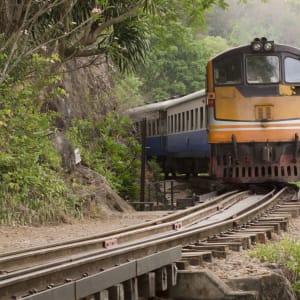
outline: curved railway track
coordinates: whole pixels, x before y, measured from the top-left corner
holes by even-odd
[[[109,249],[140,238],[146,238],[155,234],[170,231],[190,224],[196,220],[202,219],[214,214],[222,207],[226,207],[232,205],[247,195],[247,192],[240,192],[234,191],[216,197],[208,201],[182,211],[176,212],[170,215],[158,219],[105,233],[81,239],[74,240],[63,243],[54,244],[43,247],[36,247],[25,250],[12,252],[4,254],[0,254],[0,272],[4,275],[30,266],[39,265],[50,260],[59,261],[60,258],[69,257],[73,259],[78,255],[96,250],[97,252],[101,249],[109,251]]]
[[[0,300],[16,298],[19,296],[28,294],[28,291],[39,291],[61,285],[98,273],[117,265],[121,265],[130,261],[180,245],[188,245],[224,232],[239,228],[269,212],[277,205],[286,188],[284,188],[277,192],[273,189],[264,195],[251,195],[249,191],[239,192],[231,192],[217,197],[206,202],[162,218],[97,236],[53,245],[46,247],[40,247],[12,253],[2,254],[0,258]]]

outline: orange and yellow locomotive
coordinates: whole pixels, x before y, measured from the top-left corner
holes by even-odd
[[[300,119],[300,49],[284,45],[277,44],[264,38],[257,38],[249,45],[238,47],[225,52],[217,56],[208,62],[207,69],[207,97],[208,105],[207,110],[209,141],[211,148],[210,173],[215,176],[229,182],[244,182],[291,181],[298,180],[300,176],[300,155],[299,151]]]

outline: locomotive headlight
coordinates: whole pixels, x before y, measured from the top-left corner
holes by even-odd
[[[251,50],[255,52],[264,52],[262,51],[268,52],[272,51],[274,48],[274,41],[268,41],[267,38],[264,37],[260,39],[259,38],[255,38],[251,44]]]
[[[273,49],[273,43],[268,41],[268,43],[267,41],[264,45],[264,50],[267,51],[272,51]]]
[[[256,52],[261,51],[263,47],[262,43],[259,41],[255,41],[251,43],[251,49]]]

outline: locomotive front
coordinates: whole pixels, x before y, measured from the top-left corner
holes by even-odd
[[[280,45],[264,38],[256,39],[249,45],[232,49],[221,54],[209,61],[207,67],[208,126],[211,153],[210,170],[211,174],[228,182],[257,182],[276,181],[283,182],[299,180],[300,174],[300,158],[299,149],[300,121],[300,50],[286,45]]]

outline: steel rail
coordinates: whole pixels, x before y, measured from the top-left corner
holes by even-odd
[[[151,225],[147,223],[139,226],[134,226],[124,229],[117,234],[102,236],[95,238],[90,238],[73,242],[68,242],[64,244],[52,245],[42,248],[41,247],[32,249],[22,252],[16,252],[0,257],[0,269],[2,274],[34,266],[39,266],[47,261],[52,260],[55,265],[63,260],[65,256],[75,258],[85,252],[99,251],[99,249],[104,249],[114,247],[134,240],[148,237],[156,234],[160,234],[172,230],[177,230],[184,226],[191,224],[197,220],[208,217],[222,208],[231,205],[235,203],[247,195],[247,192],[231,193],[216,198],[208,202],[190,208],[185,211],[174,214],[168,218],[164,217],[152,222]]]
[[[181,217],[183,217],[190,214],[191,212],[203,209],[211,205],[216,204],[224,198],[239,192],[236,189],[235,191],[231,191],[218,196],[205,202],[206,203],[201,203],[192,207],[187,208],[183,210],[174,212],[170,215],[169,215],[142,223],[129,226],[123,228],[119,228],[111,231],[98,234],[87,237],[75,239],[70,240],[66,242],[62,242],[54,243],[47,246],[52,247],[75,243],[101,238],[118,234],[132,230],[143,228],[147,226],[153,225],[157,225],[162,223],[169,222],[176,220]],[[15,251],[11,251],[8,253],[0,253],[0,258],[9,255],[34,251],[35,250],[39,250],[44,249],[44,246],[38,246],[36,247],[32,247],[28,249],[24,249]]]
[[[8,278],[3,278],[0,282],[0,292],[1,290],[0,300],[11,299],[11,295],[17,295],[16,291],[19,291],[22,295],[28,291],[29,287],[33,287],[39,290],[45,288],[49,285],[61,284],[67,280],[74,280],[93,274],[117,264],[121,264],[136,258],[142,257],[149,254],[177,246],[178,244],[187,245],[197,241],[237,227],[237,224],[246,224],[251,220],[257,218],[275,206],[279,200],[279,196],[287,189],[284,188],[263,203],[247,212],[245,212],[235,218],[204,227],[183,228],[182,230],[154,237],[147,241],[139,241],[113,249],[108,252],[84,256],[73,261],[66,262],[59,265],[50,267],[25,274]]]

